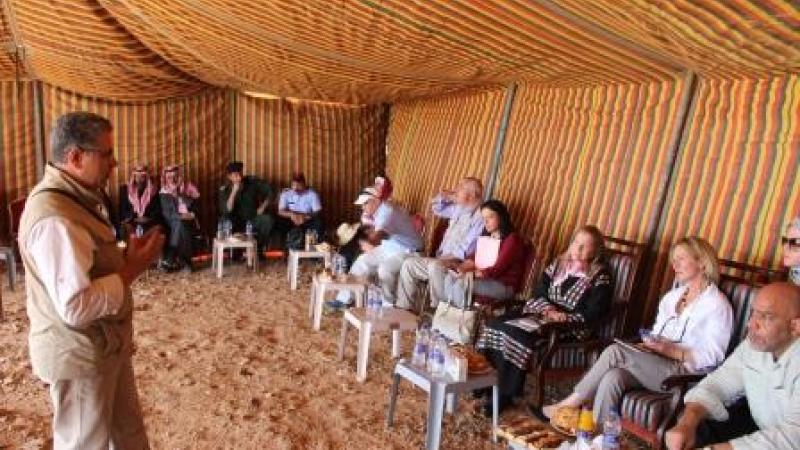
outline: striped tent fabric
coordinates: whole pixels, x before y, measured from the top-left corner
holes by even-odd
[[[37,181],[34,114],[34,83],[29,81],[22,82],[6,81],[0,81],[0,206],[0,237],[7,237],[10,225],[7,206],[9,202],[26,195]]]
[[[387,124],[386,106],[362,106],[312,102],[301,102],[284,99],[267,99],[238,94],[236,100],[235,157],[245,162],[245,172],[266,179],[276,192],[289,186],[292,172],[302,171],[311,187],[319,192],[323,203],[323,216],[329,228],[343,221],[357,221],[361,214],[353,202],[362,188],[373,183],[375,176],[385,168],[385,144]]]
[[[460,179],[467,176],[476,177],[486,183],[505,98],[505,91],[501,89],[492,89],[439,97],[433,99],[402,102],[393,105],[387,143],[387,171],[394,184],[394,198],[412,212],[425,214],[428,224],[432,221],[429,203],[432,196],[441,190],[455,187]]]
[[[780,237],[788,221],[800,211],[800,149],[800,77],[792,75],[759,79],[718,80],[705,78],[699,82],[694,107],[688,119],[684,140],[676,164],[674,180],[664,207],[663,220],[658,238],[658,259],[656,264],[662,274],[667,272],[669,245],[684,236],[697,235],[706,239],[716,247],[719,257],[765,267],[780,267]],[[664,276],[660,282],[654,277],[652,286],[664,293],[670,280]],[[653,315],[655,304],[651,304],[644,317]],[[655,293],[651,292],[648,298],[656,298]]]
[[[709,78],[756,78],[768,73],[797,72],[800,68],[800,14],[796,0],[706,0],[702,1],[642,0],[621,1],[615,0],[560,0],[558,4],[572,15],[595,23],[634,44],[654,51],[669,60]]]
[[[51,85],[44,85],[44,98],[45,135],[49,136],[50,130],[56,119],[64,113],[81,110],[96,113],[108,118],[114,126],[114,138],[115,154],[118,164],[109,181],[109,192],[115,201],[118,193],[117,186],[127,182],[130,171],[137,162],[149,164],[151,173],[157,176],[164,167],[175,164],[182,165],[188,180],[197,184],[201,194],[201,223],[207,227],[216,222],[216,188],[220,182],[229,145],[227,123],[229,115],[225,91],[212,89],[197,96],[145,103],[122,103],[80,95]]]
[[[572,88],[550,89],[529,85],[520,86],[515,99],[495,197],[508,203],[517,227],[533,239],[540,270],[559,252],[565,248],[574,229],[583,224],[595,224],[607,235],[644,243],[648,230],[655,229],[661,194],[666,187],[670,153],[670,132],[675,127],[679,100],[685,85],[681,80],[638,85],[611,85],[592,88]]]

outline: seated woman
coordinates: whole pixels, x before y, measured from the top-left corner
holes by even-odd
[[[796,216],[788,225],[785,234],[782,238],[783,256],[783,263],[789,270],[789,281],[800,286],[800,216]]]
[[[732,331],[733,312],[729,301],[718,288],[719,271],[715,249],[705,240],[695,237],[686,237],[673,245],[670,257],[678,286],[667,293],[660,301],[656,320],[651,335],[644,337],[645,342],[637,347],[615,344],[607,347],[593,366],[575,387],[572,394],[556,404],[543,408],[543,414],[550,418],[559,407],[576,407],[592,402],[595,419],[602,416],[611,407],[618,408],[626,391],[643,387],[652,391],[661,391],[662,380],[672,375],[694,372],[714,367],[723,362]]]
[[[611,275],[602,260],[604,245],[603,236],[596,227],[588,225],[578,229],[573,236],[567,251],[547,267],[531,299],[527,302],[521,314],[511,314],[489,321],[482,331],[476,347],[483,352],[498,372],[501,410],[510,404],[514,397],[522,392],[526,373],[532,356],[548,338],[540,332],[542,323],[558,322],[571,324],[570,338],[585,339],[591,335],[591,327],[609,311],[613,289]],[[486,402],[484,411],[487,415],[491,413],[491,402]]]
[[[484,222],[484,230],[478,242],[476,255],[467,259],[457,267],[455,271],[448,271],[443,282],[445,295],[451,304],[461,307],[466,304],[467,273],[474,273],[473,294],[500,300],[511,298],[518,289],[524,274],[525,250],[524,240],[514,229],[507,207],[499,200],[489,200],[481,205],[480,209]],[[489,266],[481,268],[476,266],[476,259],[479,263],[486,257],[494,262]],[[480,254],[487,251],[492,254]]]
[[[141,225],[146,232],[150,227],[162,224],[161,210],[158,198],[158,188],[151,178],[147,166],[136,164],[133,169],[128,183],[120,186],[119,193],[119,218],[127,233],[133,232],[136,226]]]
[[[161,211],[165,222],[169,229],[169,237],[164,252],[164,257],[161,264],[162,269],[169,271],[179,270],[182,266],[191,270],[192,243],[192,232],[197,223],[194,210],[196,206],[196,201],[200,195],[198,190],[192,183],[184,181],[179,166],[174,165],[165,168],[162,174],[162,183],[160,194]]]

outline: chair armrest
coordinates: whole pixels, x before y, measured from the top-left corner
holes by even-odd
[[[674,375],[667,378],[662,381],[662,390],[671,390],[675,388],[679,388],[683,390],[688,390],[688,385],[700,382],[711,371],[688,374]]]

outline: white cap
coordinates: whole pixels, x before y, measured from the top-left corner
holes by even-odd
[[[378,198],[379,196],[377,190],[373,187],[367,187],[360,192],[358,197],[354,203],[356,205],[364,205],[368,201],[373,198]]]

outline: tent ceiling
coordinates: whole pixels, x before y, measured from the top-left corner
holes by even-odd
[[[2,39],[25,49],[24,66],[29,76],[84,94],[124,100],[143,100],[191,94],[209,85],[301,98],[352,103],[384,102],[443,93],[476,86],[497,85],[523,80],[566,86],[593,83],[644,81],[669,77],[687,68],[711,76],[746,76],[777,72],[796,72],[800,67],[800,11],[793,1],[705,0],[686,1],[664,0],[460,0],[40,0],[6,0]],[[17,74],[7,53],[0,56],[0,78],[12,78]]]

